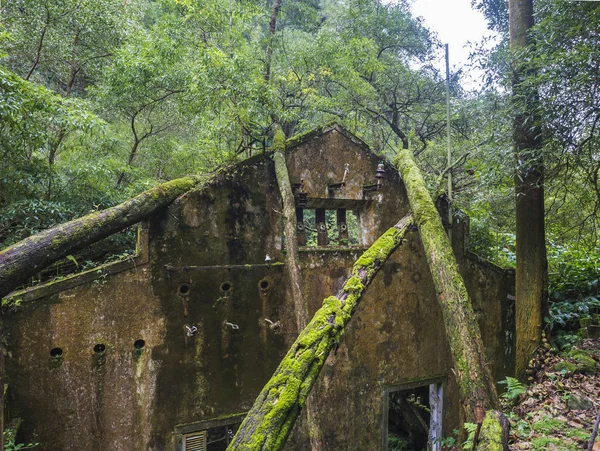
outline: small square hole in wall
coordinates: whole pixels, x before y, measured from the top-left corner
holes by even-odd
[[[441,450],[442,428],[442,383],[432,383],[424,385],[408,386],[404,388],[386,390],[387,402],[387,424],[384,433],[384,449],[391,451],[437,451]]]

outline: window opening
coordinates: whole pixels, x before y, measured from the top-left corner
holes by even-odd
[[[207,451],[207,431],[203,431],[195,433],[186,435],[183,438],[183,451]]]
[[[441,450],[442,385],[437,383],[396,390],[388,392],[387,433],[387,450],[392,451],[404,450],[409,451],[437,451]]]
[[[211,427],[207,429],[183,435],[182,442],[182,451],[225,451],[235,435],[241,423],[237,422],[232,424],[228,424]]]
[[[297,238],[299,246],[307,246],[311,247],[320,246],[338,246],[342,247],[359,245],[359,233],[357,212],[352,210],[342,209],[308,209],[296,208],[297,230]]]

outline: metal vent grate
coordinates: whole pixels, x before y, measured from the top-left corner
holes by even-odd
[[[207,447],[207,431],[202,431],[184,436],[183,445],[183,451],[206,451]]]

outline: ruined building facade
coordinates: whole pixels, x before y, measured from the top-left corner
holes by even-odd
[[[270,154],[259,155],[218,174],[140,226],[138,257],[12,295],[22,301],[20,310],[6,317],[7,347],[8,417],[22,417],[22,439],[40,442],[39,451],[222,450],[298,333],[285,267],[285,239],[298,239],[305,300],[312,315],[326,296],[338,292],[360,252],[409,211],[406,193],[398,172],[340,126],[329,126],[287,142],[286,159],[301,221],[297,237],[283,237],[282,203]],[[406,244],[400,247],[375,278],[338,347],[328,360],[308,401],[316,407],[318,432],[327,449],[374,450],[387,448],[388,432],[402,427],[399,410],[420,411],[433,437],[450,435],[461,415],[442,318],[418,233],[410,233]],[[453,245],[479,321],[492,372],[498,381],[513,372],[514,276],[470,254],[465,246],[468,223],[458,216],[452,225]],[[308,428],[301,417],[286,445],[288,449],[307,449]]]

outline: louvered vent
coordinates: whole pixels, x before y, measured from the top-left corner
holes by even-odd
[[[206,444],[207,438],[207,434],[206,430],[201,432],[195,433],[185,436],[183,446],[183,451],[206,451],[207,447]]]

